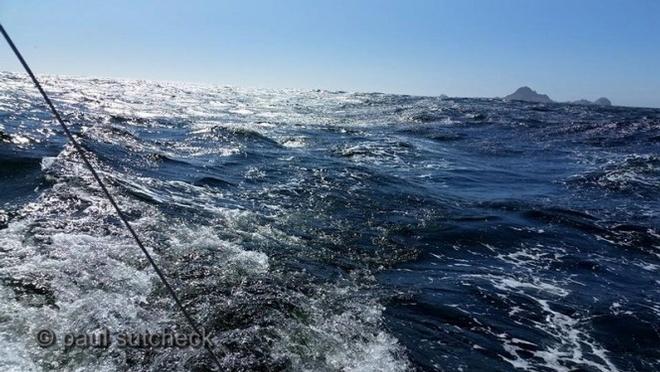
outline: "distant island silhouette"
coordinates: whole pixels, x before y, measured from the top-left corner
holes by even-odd
[[[519,101],[541,103],[551,103],[556,102],[547,95],[538,93],[534,90],[527,86],[519,87],[514,93],[508,95],[503,98],[504,100],[515,101]],[[576,101],[570,102],[566,102],[572,104],[585,105],[612,106],[611,102],[608,98],[602,97],[594,101],[593,102],[585,99],[581,99]]]
[[[513,93],[504,97],[505,100],[513,100],[529,102],[550,103],[554,102],[550,97],[544,94],[540,94],[528,87],[524,86],[519,88]]]

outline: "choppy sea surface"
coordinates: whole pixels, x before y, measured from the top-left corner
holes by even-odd
[[[227,370],[384,371],[424,370],[453,371],[647,371],[660,369],[660,112],[654,109],[507,102],[493,99],[462,99],[322,91],[264,90],[138,81],[43,76],[42,82],[194,317],[229,352],[220,356]],[[0,73],[0,369],[4,371],[77,370],[207,370],[215,367],[205,349],[93,348],[39,347],[35,332],[46,327],[59,335],[69,332],[188,330],[186,323],[43,104],[39,94],[23,74]]]

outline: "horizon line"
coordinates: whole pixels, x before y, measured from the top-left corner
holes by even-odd
[[[340,92],[354,94],[381,94],[417,97],[440,98],[445,97],[451,99],[488,99],[501,100],[505,102],[515,101],[533,103],[528,101],[518,100],[505,100],[504,97],[495,96],[491,97],[483,96],[453,96],[442,93],[437,95],[419,94],[414,94],[399,92],[371,91],[346,90],[342,89],[312,88],[302,88],[286,87],[270,88],[255,86],[238,85],[223,83],[212,83],[193,81],[174,80],[164,79],[149,79],[129,77],[113,77],[107,76],[77,75],[53,73],[36,73],[35,75],[50,77],[60,77],[72,79],[93,79],[123,81],[141,81],[153,83],[180,84],[196,85],[203,87],[223,87],[245,89],[304,91],[323,91],[336,93]],[[620,107],[638,109],[645,109],[660,110],[660,106],[656,107],[646,106],[635,106],[621,105],[612,103],[611,107]],[[20,71],[0,70],[0,74],[8,73],[18,75],[25,75],[29,78],[24,71]],[[554,104],[567,104],[580,105],[570,101],[557,101],[550,98]],[[539,92],[525,83],[518,88],[528,87],[538,93]],[[547,93],[539,93],[549,95]]]

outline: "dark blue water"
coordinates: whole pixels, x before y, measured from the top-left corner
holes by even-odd
[[[660,369],[660,110],[651,109],[548,104],[319,91],[257,90],[149,82],[45,77],[43,82],[130,218],[196,318],[229,352],[221,360],[228,370],[394,371],[411,370],[646,371]],[[0,87],[0,367],[4,370],[208,370],[214,366],[204,350],[92,349],[39,348],[33,334],[44,327],[57,333],[138,330],[186,329],[186,325],[148,265],[130,239],[27,80],[20,75],[1,74]]]

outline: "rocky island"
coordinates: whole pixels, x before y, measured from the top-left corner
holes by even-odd
[[[555,102],[547,95],[538,93],[534,90],[526,86],[519,88],[513,93],[504,97],[504,100],[508,100],[510,101],[515,100],[520,101],[540,103],[551,103]],[[608,98],[602,97],[594,101],[593,102],[585,99],[581,99],[576,101],[567,102],[571,104],[584,105],[609,106],[613,106],[611,102]]]
[[[581,99],[576,101],[570,102],[571,104],[584,105],[608,106],[612,106],[611,102],[608,98],[602,97],[594,101],[593,102],[585,99]]]
[[[540,94],[525,85],[524,87],[519,88],[513,93],[504,97],[505,100],[514,100],[530,102],[546,103],[550,103],[555,102],[544,94]]]
[[[612,105],[611,101],[608,98],[602,97],[593,102],[595,105],[606,106],[612,106]]]

